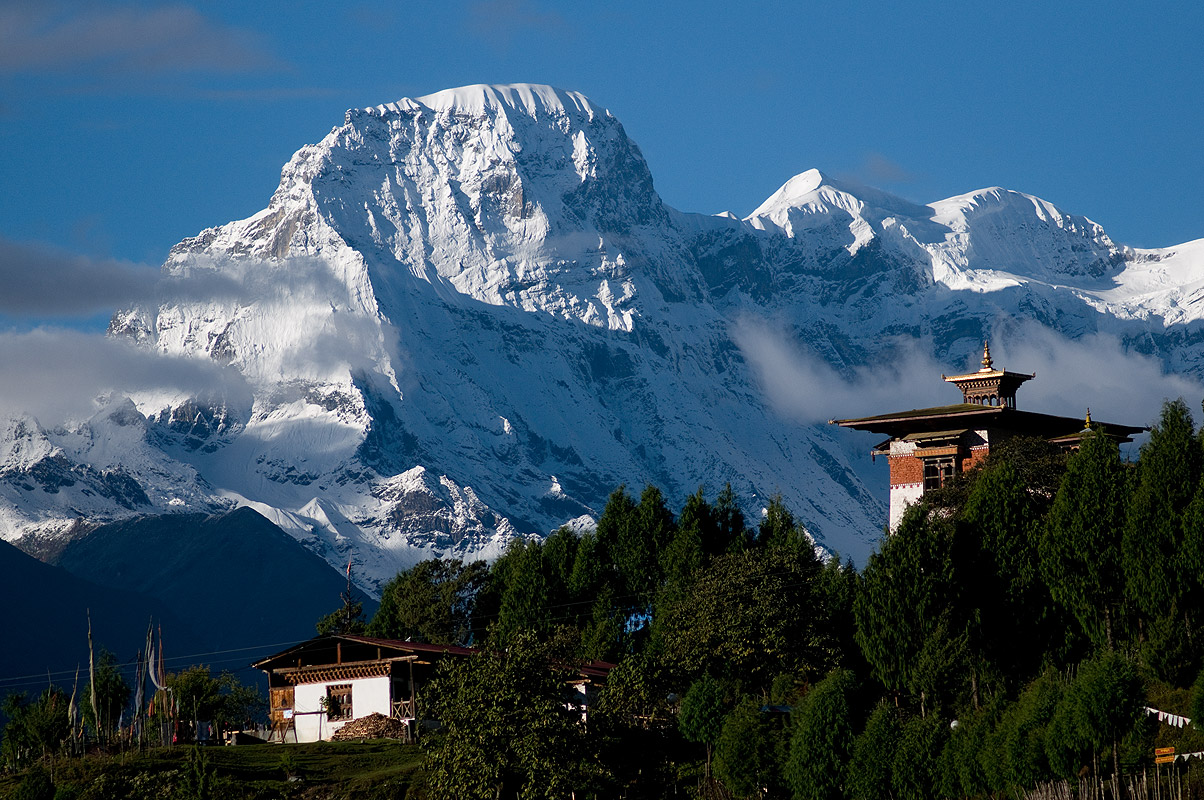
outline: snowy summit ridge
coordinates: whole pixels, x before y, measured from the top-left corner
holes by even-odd
[[[862,446],[829,429],[784,418],[768,395],[760,363],[738,331],[750,316],[775,322],[841,375],[877,363],[901,336],[919,337],[937,358],[962,358],[1003,314],[1026,318],[1071,337],[1103,329],[1150,343],[1169,367],[1199,374],[1204,364],[1173,328],[1199,322],[1193,292],[1204,292],[1204,250],[1195,243],[1159,252],[1117,247],[1097,224],[1028,195],[992,188],[922,206],[810,170],[789,180],[746,219],[682,213],[662,203],[645,160],[616,117],[579,94],[534,84],[465,87],[349,112],[325,138],[296,152],[263,212],[204,231],[172,248],[166,274],[213,275],[241,289],[233,294],[126,309],[113,316],[110,333],[161,353],[207,359],[237,370],[252,390],[249,399],[132,394],[68,429],[44,430],[33,419],[9,426],[0,442],[0,536],[60,535],[78,521],[102,521],[130,515],[251,505],[341,570],[349,558],[369,591],[409,564],[428,556],[493,557],[514,537],[589,523],[616,486],[660,485],[675,508],[702,484],[710,497],[730,482],[751,516],[778,492],[821,544],[860,561],[869,552],[886,517],[882,500],[862,482]]]

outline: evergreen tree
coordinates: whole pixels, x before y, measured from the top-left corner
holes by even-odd
[[[894,799],[899,800],[929,800],[937,795],[936,789],[940,775],[938,769],[941,754],[949,734],[949,722],[934,714],[924,717],[914,717],[906,723],[903,729],[891,768]]]
[[[1204,642],[1198,631],[1199,616],[1196,610],[1204,606],[1204,478],[1201,478],[1195,489],[1192,499],[1182,517],[1181,546],[1174,557],[1174,572],[1182,593],[1181,606],[1185,622],[1185,634],[1195,654],[1204,649]]]
[[[1079,724],[1089,737],[1092,745],[1098,750],[1107,747],[1111,749],[1114,775],[1119,775],[1119,744],[1136,724],[1144,694],[1142,683],[1132,662],[1120,653],[1109,650],[1083,664],[1070,692],[1076,704]]]
[[[701,487],[697,493],[688,497],[681,512],[673,539],[660,555],[660,567],[665,579],[665,591],[676,597],[686,590],[707,559],[704,541],[708,536],[715,537],[707,532],[715,528],[711,510],[703,496]]]
[[[1001,772],[996,752],[988,742],[998,715],[996,706],[1000,703],[993,703],[974,711],[968,710],[959,717],[956,726],[951,725],[949,736],[941,752],[939,767],[940,786],[945,797],[975,797],[985,795],[1001,782],[995,778]]]
[[[1063,693],[1054,711],[1047,729],[1045,739],[1045,754],[1051,771],[1058,778],[1065,780],[1074,780],[1083,769],[1095,766],[1095,753],[1090,736],[1083,723],[1078,694],[1072,682]]]
[[[1031,683],[1004,715],[1000,725],[999,745],[995,751],[996,758],[1003,762],[1005,782],[1010,787],[1024,790],[1053,777],[1047,754],[1046,739],[1049,725],[1065,690],[1059,674],[1048,669]]]
[[[0,765],[14,771],[30,761],[48,756],[57,752],[70,733],[68,717],[69,697],[55,685],[44,689],[34,702],[27,702],[24,693],[9,694],[0,708],[0,719],[7,718],[7,722],[0,733]]]
[[[684,738],[691,742],[704,745],[706,752],[706,776],[710,777],[712,750],[723,728],[725,709],[723,690],[717,681],[709,675],[705,675],[693,683],[682,700],[678,718],[678,727]]]
[[[576,547],[572,568],[569,576],[568,587],[571,596],[578,599],[584,599],[598,596],[604,587],[615,589],[612,566],[606,561],[605,548],[600,544],[595,531],[589,531],[582,535]]]
[[[709,552],[719,552],[719,548],[732,552],[738,552],[753,546],[752,532],[746,527],[745,518],[739,507],[737,497],[729,481],[718,495],[712,509],[719,545],[712,551],[708,548]]]
[[[629,576],[625,569],[640,569],[640,558],[648,553],[639,536],[632,530],[637,526],[636,513],[636,504],[627,492],[625,486],[621,486],[610,495],[594,530],[596,538],[594,557],[605,574],[599,576],[600,582],[607,582],[610,578],[617,581],[616,589],[626,602],[629,596],[639,592],[643,585],[643,576],[638,574]],[[634,553],[625,552],[624,548],[634,544],[638,550]]]
[[[779,788],[779,767],[774,757],[776,749],[774,726],[768,715],[761,710],[761,703],[746,697],[726,716],[715,748],[714,765],[715,775],[734,796],[744,798],[761,797]]]
[[[955,558],[965,608],[970,618],[970,649],[983,660],[1016,680],[1028,675],[1040,664],[1054,635],[1047,626],[1053,601],[1040,574],[1039,550],[1042,503],[1028,491],[1011,461],[1001,461],[983,470],[971,489],[961,519]],[[974,665],[975,679],[981,670]]]
[[[597,596],[591,608],[591,615],[582,628],[581,637],[581,657],[586,660],[615,661],[621,656],[625,632],[625,617],[621,609],[614,600],[612,590],[607,586]]]
[[[955,592],[951,553],[951,524],[944,516],[931,516],[923,503],[909,507],[895,533],[883,541],[878,552],[871,555],[864,570],[854,605],[857,626],[856,638],[875,678],[893,693],[938,688],[946,694],[950,687],[943,684],[952,668],[947,659],[960,655],[960,648],[949,650],[947,637],[960,635],[951,614]],[[918,697],[923,709],[934,698]]]
[[[83,713],[84,721],[93,727],[102,741],[106,740],[111,732],[115,730],[121,718],[122,713],[130,699],[132,691],[119,669],[119,665],[113,652],[103,649],[96,663],[94,683],[90,683],[83,696],[88,697],[94,685],[99,720],[95,719],[90,703],[83,703]]]
[[[419,641],[437,644],[466,644],[472,639],[472,621],[476,598],[488,579],[488,568],[483,560],[467,564],[457,559],[427,559],[398,574],[383,586],[380,606],[367,629],[371,636]]]
[[[851,800],[881,800],[890,796],[892,785],[891,768],[902,729],[897,708],[885,702],[880,702],[871,714],[862,732],[854,741],[849,764],[848,781],[848,795]]]
[[[793,515],[784,504],[779,494],[772,497],[758,526],[757,544],[762,547],[793,549],[803,547],[811,547],[811,543],[805,532],[797,523]]]
[[[632,607],[638,611],[651,605],[651,592],[660,584],[659,555],[672,540],[677,530],[673,516],[666,506],[663,495],[656,487],[649,485],[644,490],[628,524],[620,529],[619,546],[615,556],[617,566],[624,579],[628,593],[639,596],[633,599]]]
[[[823,650],[816,641],[816,577],[820,568],[812,550],[757,550],[720,556],[699,572],[687,592],[678,597],[668,596],[655,612],[653,637],[670,671],[686,682],[704,673],[742,685],[746,693],[768,689],[776,675],[786,672],[813,674],[823,666]]]
[[[1124,568],[1130,602],[1148,618],[1170,614],[1176,617],[1183,600],[1183,582],[1176,572],[1177,556],[1182,540],[1182,518],[1199,484],[1204,453],[1196,436],[1191,415],[1183,399],[1165,402],[1158,424],[1152,428],[1149,439],[1141,448],[1136,484],[1129,502],[1123,541]],[[1185,633],[1190,637],[1192,633],[1189,625]]]
[[[491,632],[499,644],[509,643],[519,632],[526,631],[536,633],[547,632],[551,626],[549,615],[549,589],[545,569],[542,544],[538,542],[515,538],[507,548],[501,571],[496,570],[501,586],[498,618]]]
[[[343,606],[319,618],[315,624],[315,631],[319,635],[354,634],[364,634],[367,629],[367,622],[364,616],[362,601],[347,599]]]
[[[546,538],[543,543],[544,560],[549,589],[549,602],[552,607],[562,608],[577,598],[571,589],[572,574],[580,541],[579,536],[567,527],[563,525]],[[567,615],[557,614],[562,617]]]
[[[845,796],[848,767],[854,740],[851,721],[850,698],[855,690],[855,677],[847,669],[832,672],[807,695],[791,739],[787,775],[795,800],[835,800]]]
[[[555,665],[559,662],[529,632],[516,633],[508,650],[487,649],[468,659],[446,659],[440,665],[436,679],[426,686],[427,715],[440,722],[440,728],[428,738],[431,797],[459,800],[492,800],[497,797],[560,798],[599,790],[596,755],[579,714],[568,709],[564,701],[564,682],[570,675]]]
[[[1191,719],[1198,721],[1204,721],[1204,669],[1197,676],[1190,690],[1190,703],[1189,714]]]
[[[1116,443],[1100,432],[1084,437],[1080,450],[1068,460],[1067,469],[1048,516],[1040,547],[1042,575],[1055,600],[1073,615],[1093,643],[1110,648],[1114,647],[1114,632],[1124,595],[1124,579],[1120,559],[1121,541],[1125,517],[1124,511],[1127,494],[1127,472],[1121,463]]]
[[[834,556],[825,563],[817,578],[817,590],[819,601],[816,610],[816,643],[823,653],[822,660],[830,669],[839,668],[851,669],[860,678],[869,677],[869,668],[862,655],[855,638],[856,625],[854,613],[855,599],[860,588],[859,576],[851,560],[841,563],[838,556]]]

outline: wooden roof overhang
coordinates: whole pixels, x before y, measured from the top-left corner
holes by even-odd
[[[943,380],[956,385],[963,393],[964,398],[992,395],[999,397],[1014,397],[1018,388],[1025,382],[1034,378],[1035,374],[1018,373],[1004,370],[991,370],[985,369],[977,372],[952,376],[942,376]]]
[[[1051,439],[1059,439],[1081,433],[1084,427],[1083,419],[1024,411],[1004,406],[988,406],[966,403],[947,406],[910,410],[854,419],[830,420],[830,424],[887,435],[897,440],[916,434],[937,433],[954,429],[991,429]],[[1098,422],[1097,427],[1119,442],[1126,442],[1146,428]]]
[[[352,677],[371,677],[388,673],[394,663],[408,663],[417,666],[429,666],[445,657],[465,657],[479,653],[479,649],[449,645],[440,645],[353,635],[328,635],[314,638],[256,662],[250,666],[267,673],[272,680],[294,684],[348,679]],[[557,666],[576,673],[575,682],[604,683],[615,664],[602,661],[591,661],[583,664],[567,663]]]
[[[410,655],[371,661],[363,661],[343,664],[317,665],[291,668],[285,667],[273,669],[272,673],[292,685],[350,680],[377,677],[391,676],[393,664],[416,660],[417,656]]]
[[[438,645],[353,635],[328,635],[316,637],[253,663],[252,667],[274,675],[283,675],[282,670],[301,670],[309,668],[402,661],[411,661],[416,664],[430,664],[445,656],[464,656],[476,653],[476,649],[447,645]]]

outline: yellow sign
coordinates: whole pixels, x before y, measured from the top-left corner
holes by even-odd
[[[1157,748],[1153,751],[1156,756],[1173,755],[1175,752],[1175,747],[1167,747]]]
[[[1159,756],[1155,758],[1155,763],[1158,764],[1172,763],[1175,759],[1175,755],[1169,755],[1165,756]]]

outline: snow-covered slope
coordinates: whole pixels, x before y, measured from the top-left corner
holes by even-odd
[[[471,86],[352,112],[320,142],[295,153],[265,211],[185,240],[172,250],[164,272],[237,287],[205,302],[170,302],[115,314],[110,332],[161,352],[215,360],[241,371],[255,395],[251,404],[178,396],[131,396],[122,429],[109,411],[68,431],[46,432],[27,419],[0,440],[0,532],[6,538],[65,527],[75,518],[114,519],[138,511],[202,510],[234,504],[251,505],[339,568],[351,557],[367,589],[427,554],[493,556],[512,538],[596,515],[615,485],[659,484],[676,505],[702,484],[712,496],[729,481],[753,515],[779,491],[822,545],[861,560],[879,537],[885,506],[860,478],[862,446],[821,425],[805,425],[776,411],[738,330],[751,318],[783,326],[839,375],[872,364],[903,337],[959,364],[1001,316],[1031,320],[1072,337],[1104,329],[1145,344],[1171,367],[1199,373],[1199,348],[1177,332],[1196,330],[1204,288],[1204,244],[1138,252],[1115,245],[1098,225],[1030,196],[993,187],[925,206],[831,179],[814,169],[792,178],[746,219],[683,213],[663,205],[640,151],[613,115],[579,94],[540,86]],[[86,500],[21,485],[36,464],[58,464],[91,480]],[[105,499],[99,487],[128,476],[144,495]]]

